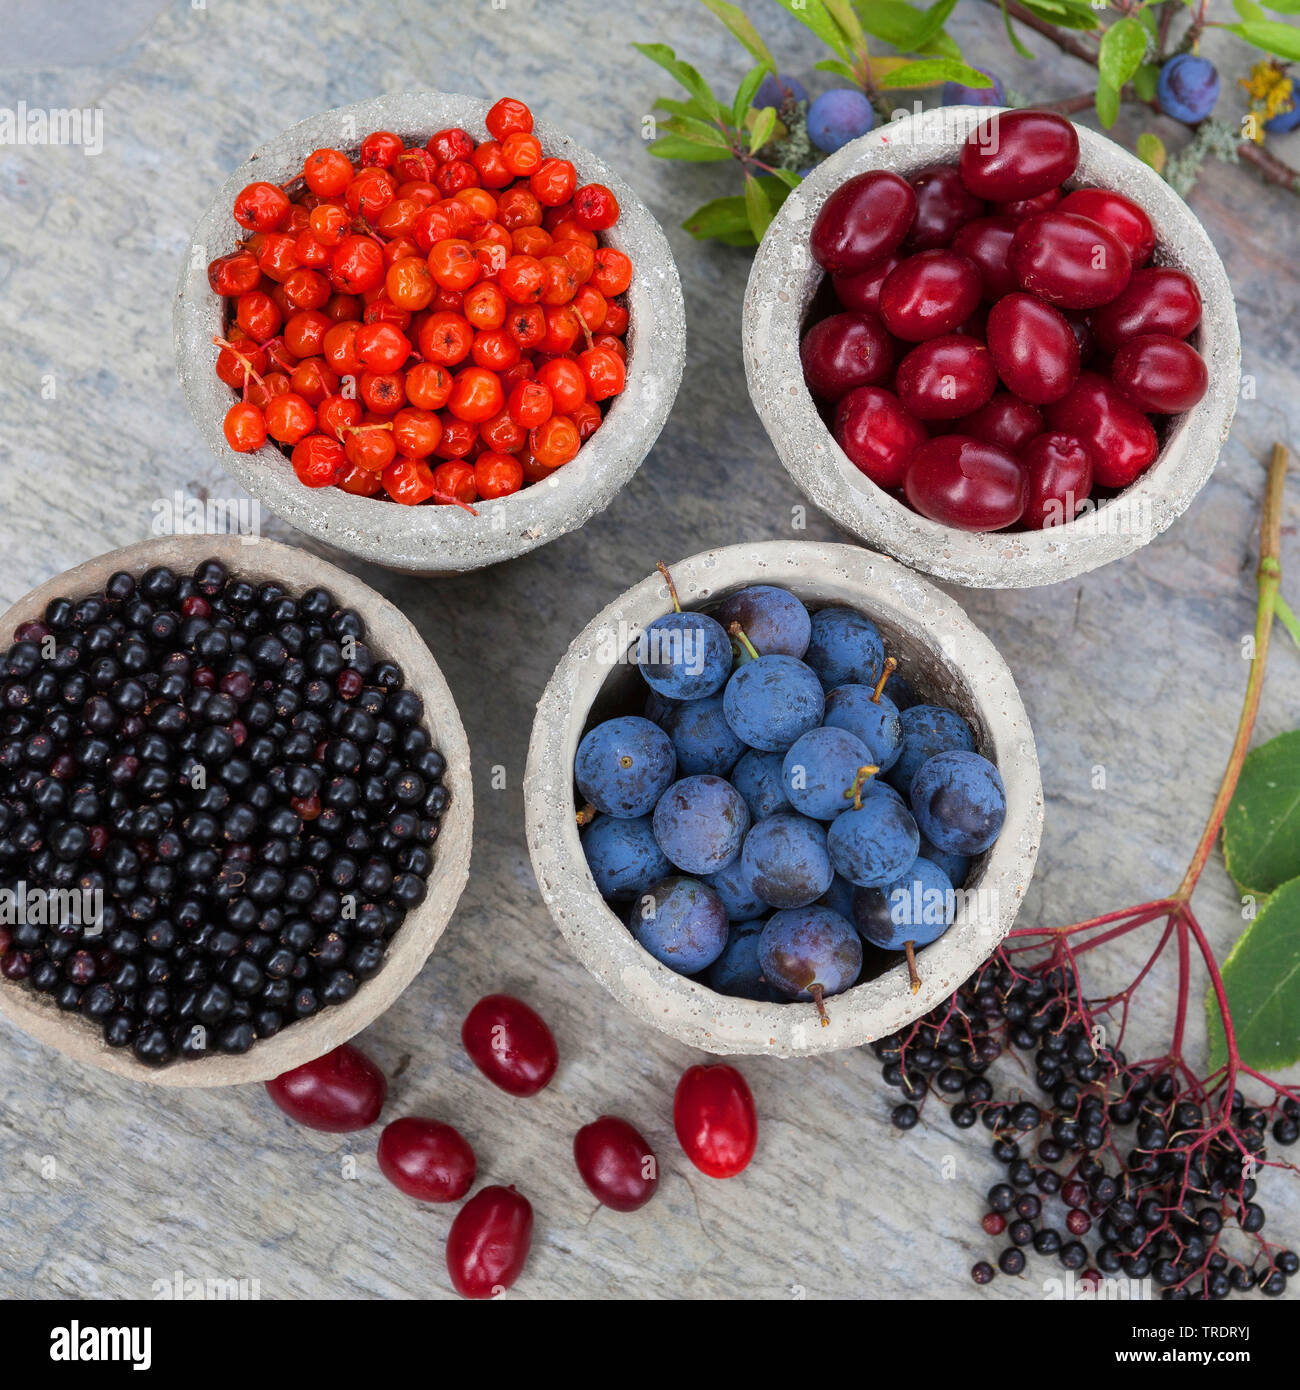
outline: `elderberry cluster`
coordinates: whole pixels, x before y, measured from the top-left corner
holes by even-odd
[[[1266,1110],[1234,1092],[1224,1124],[1222,1091],[1210,1095],[1160,1066],[1130,1064],[1122,1051],[1098,1041],[1072,972],[1056,966],[1020,974],[1000,954],[947,1001],[908,1029],[874,1044],[886,1081],[905,1095],[891,1115],[896,1128],[911,1129],[930,1094],[949,1104],[951,1121],[963,1130],[980,1123],[993,1134],[992,1154],[1005,1168],[1005,1180],[990,1187],[984,1232],[1010,1240],[995,1262],[1003,1274],[1018,1275],[1026,1268],[1026,1250],[1052,1257],[1093,1285],[1105,1276],[1152,1280],[1166,1299],[1220,1299],[1255,1287],[1268,1296],[1280,1295],[1300,1266],[1296,1252],[1271,1245],[1259,1234],[1266,1222],[1253,1173],[1265,1159],[1269,1120],[1276,1143],[1291,1145],[1300,1133],[1300,1104],[1290,1098]],[[1041,1101],[996,1095],[988,1070],[1008,1048],[1031,1054]],[[995,1278],[994,1264],[981,1260],[970,1271],[977,1285]],[[1223,1241],[1231,1228],[1254,1240]]]
[[[27,898],[33,890],[71,890],[97,914],[19,914],[0,926],[0,971],[101,1026],[106,1043],[154,1066],[215,1051],[240,1054],[290,1023],[351,997],[383,965],[387,942],[425,894],[441,818],[448,804],[444,761],[422,724],[424,708],[396,665],[367,648],[362,618],[319,587],[293,597],[280,583],[253,584],[211,558],[184,577],[165,567],[112,575],[102,594],[51,600],[41,620],[22,624],[0,664],[0,888]]]

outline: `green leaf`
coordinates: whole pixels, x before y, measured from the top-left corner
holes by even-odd
[[[776,126],[777,113],[775,108],[768,106],[759,112],[750,131],[749,146],[749,153],[756,154],[769,141]]]
[[[851,0],[821,0],[833,19],[845,35],[854,57],[865,58],[869,55],[865,34],[858,16]]]
[[[914,35],[910,46],[912,51],[919,51],[939,37],[947,20],[955,8],[957,0],[937,0],[924,13],[923,21],[919,34]]]
[[[803,181],[801,177],[796,171],[783,168],[774,168],[773,177],[781,182],[787,191],[797,188]],[[784,201],[783,195],[779,201]]]
[[[754,177],[747,175],[745,189],[745,202],[749,225],[756,242],[760,242],[774,215],[770,199],[762,183]]]
[[[1266,8],[1275,12],[1289,14],[1300,13],[1300,0],[1267,0]]]
[[[981,71],[949,58],[928,58],[905,64],[880,80],[879,86],[886,89],[911,88],[946,81],[952,81],[974,88],[986,88],[992,85],[991,79]]]
[[[1114,125],[1119,113],[1119,92],[1099,74],[1096,95],[1096,108],[1101,125],[1108,129]]]
[[[725,108],[719,103],[706,82],[693,66],[677,58],[672,48],[664,44],[645,44],[633,43],[633,48],[663,68],[702,105],[709,116],[720,118],[726,116]]]
[[[658,98],[653,104],[653,108],[665,110],[674,115],[696,119],[709,120],[710,116],[708,111],[697,101],[691,100],[683,102],[667,98]]]
[[[1240,17],[1244,20],[1255,20],[1268,22],[1266,13],[1261,5],[1252,0],[1233,0],[1234,7]]]
[[[814,65],[817,70],[828,71],[844,77],[856,84],[858,80],[857,75],[849,65],[837,59],[826,59],[818,62]]]
[[[1149,132],[1144,132],[1137,137],[1136,150],[1138,157],[1158,174],[1163,173],[1167,157],[1166,149],[1159,137]]]
[[[1137,96],[1144,101],[1150,101],[1155,99],[1160,69],[1155,63],[1143,63],[1137,70],[1132,79],[1132,85]]]
[[[749,71],[739,85],[732,108],[732,124],[738,128],[742,126],[748,109],[751,105],[758,87],[769,70],[765,64],[758,64]]]
[[[809,29],[843,59],[848,60],[854,56],[846,37],[821,0],[776,0],[781,6]]]
[[[1222,967],[1222,976],[1240,1058],[1256,1070],[1272,1072],[1300,1061],[1300,879],[1294,879],[1280,886],[1239,938]],[[1217,999],[1210,990],[1206,1003],[1211,1072],[1226,1062],[1226,1043]]]
[[[725,149],[730,152],[733,147],[732,142],[717,125],[690,117],[681,116],[660,122],[660,126],[670,134],[677,135],[698,144]]]
[[[777,69],[775,59],[748,16],[737,6],[724,0],[700,0],[714,14],[751,55],[775,73]]]
[[[1300,730],[1279,735],[1250,752],[1245,758],[1237,786],[1224,820],[1224,856],[1229,872],[1241,891],[1265,897],[1290,879],[1300,877]]]
[[[1223,26],[1227,32],[1234,33],[1252,45],[1285,60],[1300,61],[1300,28],[1279,21],[1248,21],[1239,24]]]
[[[1103,79],[1117,92],[1129,82],[1143,61],[1148,43],[1148,34],[1140,22],[1131,17],[1120,20],[1106,29],[1101,40],[1098,57],[1099,70]]]
[[[715,239],[742,233],[749,234],[749,222],[744,197],[738,195],[715,199],[701,206],[681,224],[696,239]]]
[[[1010,15],[1006,7],[1006,0],[999,0],[1006,31],[1009,41],[1020,56],[1028,60],[1035,60],[1035,55],[1024,44],[1015,32]]]
[[[1078,30],[1093,30],[1099,27],[1099,21],[1095,12],[1089,4],[1077,6],[1052,0],[1021,0],[1024,8],[1037,16],[1059,27]]]
[[[683,160],[693,162],[719,162],[733,158],[730,150],[717,148],[699,143],[689,138],[674,134],[667,134],[652,142],[648,147],[649,153],[657,158]]]

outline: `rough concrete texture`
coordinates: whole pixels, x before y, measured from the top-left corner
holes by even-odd
[[[139,1062],[129,1050],[107,1047],[98,1024],[58,1009],[52,996],[12,984],[0,989],[0,1014],[69,1058],[138,1082],[177,1087],[227,1086],[265,1080],[330,1051],[373,1022],[418,974],[451,918],[468,877],[473,829],[473,794],[468,742],[452,694],[419,632],[398,609],[360,580],[304,551],[267,540],[211,536],[171,536],[141,542],[97,557],[43,582],[0,616],[0,634],[41,615],[55,596],[77,598],[99,592],[112,574],[124,570],[138,577],[154,565],[167,565],[185,573],[210,556],[221,560],[232,574],[258,584],[275,579],[295,594],[318,585],[327,588],[342,607],[354,608],[366,622],[366,642],[378,656],[400,664],[408,686],[424,701],[426,729],[448,763],[444,782],[451,796],[435,848],[435,862],[424,901],[410,912],[390,942],[384,965],[350,999],[290,1025],[241,1055],[214,1054],[154,1068]]]
[[[752,267],[745,295],[743,340],[748,391],[779,456],[802,491],[846,531],[909,565],[955,583],[980,587],[1024,587],[1062,581],[1129,554],[1174,523],[1209,478],[1230,428],[1240,387],[1241,348],[1232,289],[1218,253],[1195,213],[1153,170],[1110,139],[1079,125],[1080,158],[1071,186],[1102,186],[1129,196],[1148,213],[1158,237],[1153,262],[1186,270],[1199,285],[1205,306],[1202,323],[1193,340],[1208,364],[1210,388],[1194,409],[1175,419],[1151,468],[1120,496],[1064,526],[1020,532],[965,533],[931,521],[873,484],[850,462],[825,426],[803,381],[798,349],[804,318],[823,277],[809,250],[809,235],[818,212],[831,193],[850,177],[871,170],[886,170],[908,178],[935,164],[953,163],[973,124],[989,115],[987,108],[952,107],[903,117],[852,142],[821,164],[788,198],[770,227]]]
[[[875,620],[903,675],[928,699],[957,708],[978,732],[978,749],[998,765],[1007,787],[1007,819],[996,845],[977,860],[965,886],[976,893],[963,901],[949,931],[917,956],[922,987],[913,995],[903,964],[828,1001],[824,1027],[813,1004],[769,1004],[723,996],[661,964],[635,942],[623,919],[602,900],[587,868],[574,815],[573,762],[581,735],[605,714],[592,715],[605,687],[626,672],[640,632],[670,608],[667,586],[658,573],[639,582],[602,611],[573,641],[538,703],[524,787],[528,843],[541,894],[574,952],[622,1005],[683,1042],[716,1053],[766,1053],[787,1057],[852,1047],[888,1035],[937,1005],[988,958],[1009,930],[1029,884],[1042,833],[1042,788],[1032,731],[1011,673],[994,647],[950,597],[899,564],[853,546],[768,541],[709,551],[669,566],[684,608],[707,608],[748,583],[765,583],[788,589],[813,608],[847,605]]]
[[[436,92],[412,92],[355,103],[303,120],[257,150],[222,186],[194,229],[178,284],[174,312],[177,369],[194,419],[226,471],[273,513],[331,547],[387,567],[427,575],[458,573],[513,558],[579,527],[604,508],[633,475],[658,437],[676,396],[685,354],[685,319],[680,282],[669,246],[657,222],[623,178],[547,120],[538,118],[534,127],[546,154],[573,162],[579,183],[600,182],[612,189],[620,205],[620,219],[604,236],[606,243],[626,253],[634,263],[633,281],[626,294],[629,318],[626,389],[613,401],[602,424],[573,460],[546,479],[501,499],[475,503],[476,516],[455,505],[398,506],[385,496],[365,499],[334,488],[309,489],[298,481],[287,458],[270,442],[251,455],[230,449],[221,426],[235,395],[215,374],[214,336],[223,333],[224,302],[212,293],[205,273],[209,260],[230,250],[245,233],[231,214],[236,194],[252,180],[285,183],[301,173],[305,157],[321,146],[353,150],[370,130],[388,130],[420,145],[439,129],[459,125],[482,140],[490,101]]]

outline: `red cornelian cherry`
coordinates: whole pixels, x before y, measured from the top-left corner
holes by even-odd
[[[1176,414],[1190,409],[1200,401],[1208,387],[1208,371],[1204,360],[1196,350],[1183,340],[1161,335],[1142,335],[1128,340],[1117,352],[1112,364],[1112,379],[1120,391],[1143,411],[1160,414]]]
[[[985,301],[995,301],[1019,288],[1010,267],[1010,252],[1016,229],[1016,222],[1008,217],[994,216],[977,218],[964,224],[954,237],[951,249],[976,265],[981,278],[982,296]]]
[[[991,398],[997,386],[997,375],[991,353],[985,344],[972,337],[951,334],[918,344],[900,361],[895,380],[896,391],[904,407],[921,421],[951,420],[974,412]]]
[[[386,1096],[387,1084],[383,1073],[361,1050],[351,1044],[344,1044],[325,1055],[266,1082],[266,1090],[275,1104],[294,1120],[310,1128],[333,1133],[351,1132],[368,1127],[378,1119]]]
[[[510,1094],[522,1097],[535,1095],[551,1081],[558,1064],[558,1052],[553,1035],[541,1017],[524,1002],[512,996],[496,994],[485,996],[471,1009],[462,1026],[462,1042],[470,1058],[489,1080]]]
[[[1098,343],[1105,352],[1114,353],[1126,342],[1136,337],[1153,334],[1185,339],[1199,325],[1202,313],[1201,295],[1195,281],[1184,271],[1162,267],[1145,267],[1135,271],[1123,293],[1092,315],[1092,326]]]
[[[918,199],[915,216],[903,248],[913,251],[949,247],[961,226],[973,219],[981,217],[985,209],[984,201],[971,193],[964,185],[956,166],[940,165],[914,176],[910,181]]]
[[[1037,435],[1025,445],[1018,459],[1027,474],[1026,502],[1021,521],[1027,528],[1039,529],[1070,523],[1090,494],[1094,475],[1091,455],[1078,439],[1066,434],[1049,432]]]
[[[1082,215],[1106,227],[1126,245],[1134,268],[1139,268],[1149,260],[1155,245],[1155,232],[1149,217],[1143,209],[1130,199],[1115,191],[1091,187],[1070,191],[1058,205],[1058,211]]]
[[[845,312],[827,317],[814,324],[803,337],[800,353],[805,382],[813,394],[829,401],[836,401],[856,388],[885,382],[893,370],[895,361],[894,344],[879,317],[871,312]]]
[[[579,1130],[574,1139],[574,1158],[583,1182],[602,1205],[619,1212],[632,1212],[642,1207],[653,1197],[659,1183],[658,1164],[654,1152],[636,1128],[618,1116],[604,1115]]]
[[[853,176],[833,192],[826,201],[813,224],[810,241],[811,254],[824,271],[840,276],[859,274],[897,249],[910,228],[916,211],[916,192],[906,181],[891,172],[876,170]]]
[[[1053,187],[1035,196],[1006,202],[996,202],[991,205],[991,211],[994,215],[1007,217],[1016,224],[1031,216],[1054,209],[1063,201],[1063,190],[1059,187]]]
[[[975,196],[999,203],[1030,198],[1047,192],[1067,180],[1073,174],[1079,155],[1078,135],[1070,121],[1053,113],[1031,109],[1016,109],[990,115],[973,130],[962,147],[958,165],[963,182]]]
[[[933,521],[962,530],[979,532],[1003,529],[1016,523],[1023,514],[1026,497],[1026,473],[1013,456],[996,447],[967,436],[946,435],[929,440],[917,450],[908,466],[904,487],[911,507]]]
[[[900,255],[892,254],[860,273],[849,275],[832,275],[831,280],[836,297],[844,309],[852,311],[878,313],[880,291],[886,277],[903,259]]]
[[[749,1165],[757,1146],[757,1117],[751,1092],[741,1073],[729,1065],[694,1065],[684,1072],[675,1091],[673,1116],[676,1134],[687,1157],[705,1175],[720,1179],[735,1177]]]
[[[999,377],[1012,393],[1030,404],[1041,405],[1061,398],[1073,385],[1079,373],[1079,346],[1070,325],[1056,309],[1029,294],[1013,293],[999,300],[990,308],[987,324],[987,344]]]
[[[475,1153],[460,1133],[451,1125],[422,1117],[402,1117],[388,1124],[380,1134],[377,1152],[378,1165],[384,1176],[405,1194],[418,1200],[437,1203],[457,1201],[468,1192],[473,1183],[477,1168]]]
[[[533,1225],[533,1211],[530,1203],[512,1187],[488,1186],[464,1204],[453,1221],[447,1238],[446,1263],[453,1286],[462,1297],[469,1299],[486,1299],[500,1296],[516,1282],[523,1270],[530,1249]]]
[[[1088,309],[1107,304],[1122,293],[1132,274],[1131,258],[1125,244],[1105,226],[1077,214],[1053,211],[1030,216],[1018,225],[1010,253],[1010,266],[1021,288],[1061,308]]]
[[[1086,448],[1093,462],[1095,484],[1109,488],[1126,488],[1154,462],[1158,452],[1158,441],[1150,420],[1109,381],[1093,372],[1083,371],[1073,389],[1063,399],[1048,406],[1045,413],[1050,430],[1074,436]]]
[[[987,403],[974,412],[952,422],[952,433],[967,435],[996,446],[1016,456],[1027,443],[1044,429],[1043,415],[1037,407],[1005,391],[996,393]]]
[[[978,270],[972,263],[948,250],[934,249],[919,252],[903,260],[883,282],[880,293],[880,317],[891,333],[909,342],[919,342],[953,332],[972,315],[980,303],[982,284]]]
[[[914,452],[929,437],[925,428],[904,406],[896,395],[882,388],[870,386],[852,390],[840,400],[834,417],[833,434],[838,444],[856,468],[878,486],[890,490],[901,487],[907,464]]]

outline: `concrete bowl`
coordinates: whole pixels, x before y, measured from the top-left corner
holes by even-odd
[[[266,540],[247,541],[218,535],[155,538],[99,556],[44,582],[13,605],[0,620],[6,649],[16,625],[40,616],[51,599],[62,595],[77,597],[99,591],[112,574],[123,569],[138,577],[153,565],[166,564],[187,572],[205,558],[216,557],[233,573],[258,583],[276,579],[295,594],[320,584],[344,606],[355,609],[366,622],[366,641],[376,653],[401,665],[408,686],[424,700],[424,725],[446,760],[445,784],[451,797],[435,847],[435,861],[424,902],[409,913],[389,944],[385,964],[346,1001],[292,1024],[240,1055],[214,1054],[154,1068],[140,1063],[129,1050],[108,1048],[98,1026],[76,1014],[60,1012],[50,996],[0,980],[0,1014],[27,1033],[70,1058],[135,1081],[171,1087],[212,1087],[266,1080],[328,1052],[373,1022],[416,977],[448,924],[467,880],[472,842],[473,802],[468,743],[452,693],[417,629],[394,605],[356,578],[305,551]]]
[[[573,769],[577,743],[590,725],[616,713],[639,712],[646,690],[629,657],[644,626],[669,609],[667,587],[659,575],[648,577],[617,598],[578,635],[559,664],[538,704],[524,783],[527,840],[539,888],[562,934],[583,964],[635,1015],[690,1045],[718,1054],[804,1055],[863,1044],[893,1032],[938,1004],[987,960],[1009,929],[1031,878],[1043,827],[1042,790],[1033,732],[1011,674],[995,647],[950,597],[897,563],[852,545],[764,542],[709,550],[670,567],[684,608],[707,608],[743,586],[759,582],[788,588],[813,608],[842,603],[875,620],[903,673],[924,696],[950,705],[972,722],[979,750],[997,763],[1006,784],[1009,811],[997,844],[972,864],[967,896],[948,932],[918,955],[923,987],[913,995],[905,966],[896,966],[827,1001],[828,1026],[820,1026],[812,1004],[771,1004],[726,997],[665,967],[637,944],[624,922],[601,898],[588,869],[578,834]]]
[[[178,284],[173,314],[177,369],[193,418],[226,472],[274,514],[334,548],[396,570],[429,575],[460,573],[514,558],[579,527],[608,505],[648,455],[672,407],[684,363],[685,319],[680,283],[669,245],[653,216],[622,177],[547,121],[535,127],[548,155],[567,158],[576,166],[579,182],[603,182],[619,200],[621,217],[604,239],[633,259],[635,276],[626,296],[629,313],[627,383],[600,427],[572,460],[551,477],[508,497],[476,504],[477,518],[452,505],[401,506],[385,498],[361,498],[335,488],[309,489],[298,482],[287,459],[273,444],[247,455],[229,449],[221,425],[237,394],[216,377],[213,336],[223,331],[224,302],[210,291],[206,271],[209,260],[232,249],[243,233],[231,212],[236,193],[255,179],[284,184],[300,174],[305,155],[327,145],[353,152],[369,130],[387,130],[421,143],[441,127],[460,126],[483,139],[489,101],[432,91],[379,97],[332,110],[295,125],[256,151],[222,186],[196,226]]]
[[[821,164],[789,197],[768,229],[751,269],[744,304],[743,349],[750,396],[783,464],[805,495],[850,534],[920,570],[962,585],[996,588],[1026,587],[1062,581],[1134,552],[1166,529],[1186,509],[1211,474],[1233,419],[1240,382],[1240,340],[1232,291],[1218,254],[1196,215],[1159,175],[1114,142],[1080,125],[1080,159],[1072,184],[1101,186],[1118,191],[1143,206],[1158,234],[1153,263],[1185,269],[1197,281],[1205,304],[1202,324],[1193,340],[1209,366],[1209,391],[1196,407],[1171,421],[1155,464],[1126,491],[1069,524],[1035,531],[967,533],[932,522],[872,483],[850,462],[825,426],[803,381],[799,355],[802,327],[823,275],[808,249],[811,227],[824,201],[847,178],[871,170],[889,170],[907,179],[935,164],[954,163],[972,124],[991,113],[986,107],[947,107],[904,117],[850,143]]]

